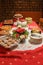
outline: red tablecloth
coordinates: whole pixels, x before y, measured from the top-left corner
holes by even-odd
[[[24,51],[6,51],[4,50],[0,51],[0,65],[43,65],[43,46],[34,50]],[[1,49],[0,48],[0,50],[1,50]]]
[[[0,65],[43,65],[43,46],[40,47],[34,50],[30,50],[22,51],[10,51],[9,49],[9,51],[1,47],[0,48]],[[29,23],[28,27],[29,25],[31,29],[33,25],[33,27],[38,27],[36,23],[34,21],[31,25],[31,27]]]

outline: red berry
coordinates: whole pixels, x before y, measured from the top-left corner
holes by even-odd
[[[23,33],[25,30],[26,29],[20,28],[19,27],[16,31],[19,33]]]
[[[19,34],[16,34],[17,39],[19,36]]]

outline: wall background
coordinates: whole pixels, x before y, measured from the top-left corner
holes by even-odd
[[[14,0],[16,1],[12,0],[0,0],[0,21],[4,20],[5,19],[9,19],[14,17],[12,16],[16,13],[21,13],[25,16],[23,17],[31,16],[32,14],[33,19],[36,20],[36,21],[41,17],[43,17],[43,13],[42,15],[43,11],[43,1],[41,0]],[[34,17],[34,15],[35,15],[35,16]],[[36,18],[37,19],[35,19],[35,18]]]

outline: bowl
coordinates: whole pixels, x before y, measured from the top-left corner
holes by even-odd
[[[30,42],[35,44],[39,44],[42,43],[42,38],[41,34],[36,33],[32,33],[30,37]]]

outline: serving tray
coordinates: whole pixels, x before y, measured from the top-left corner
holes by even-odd
[[[16,47],[17,46],[18,46],[19,41],[17,41],[19,40],[15,41],[15,39],[12,38],[12,40],[16,42],[11,42],[12,41],[7,39],[11,39],[7,37],[9,36],[2,36],[1,35],[0,40],[1,41],[3,42],[0,42],[0,47],[1,46],[7,49],[12,49]]]

